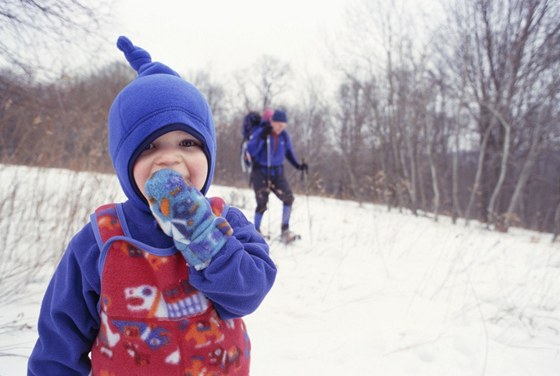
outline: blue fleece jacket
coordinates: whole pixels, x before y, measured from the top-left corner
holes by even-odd
[[[133,179],[132,170],[136,158],[149,142],[166,132],[179,129],[191,133],[201,141],[209,166],[206,182],[201,192],[205,194],[212,181],[215,162],[215,131],[210,109],[205,99],[195,87],[183,80],[173,71],[163,64],[151,62],[151,58],[146,51],[133,45],[128,39],[121,37],[117,43],[131,65],[138,73],[138,77],[122,90],[114,101],[109,114],[109,151],[120,183],[128,199],[122,206],[128,230],[133,239],[144,244],[147,251],[173,247],[173,239],[161,231]],[[54,274],[43,299],[38,325],[39,336],[28,363],[28,375],[87,375],[91,370],[90,351],[100,329],[100,250],[95,237],[92,223],[88,223],[70,242]],[[233,234],[204,270],[198,271],[190,266],[189,283],[211,300],[221,319],[240,317],[255,311],[274,283],[277,269],[269,256],[268,245],[239,209],[230,207],[224,217],[233,229]]]
[[[88,224],[72,239],[49,285],[43,300],[38,327],[39,337],[29,361],[29,375],[87,375],[91,367],[88,355],[100,328],[99,304],[100,276],[98,269],[100,251],[96,242],[91,224]],[[234,230],[234,236],[230,237],[223,249],[213,259],[209,266],[200,272],[190,267],[190,284],[209,298],[222,319],[244,316],[254,311],[272,286],[277,270],[268,255],[268,247],[262,237],[255,231],[254,227],[238,209],[229,207],[226,218]],[[122,206],[132,237],[152,248],[168,248],[173,246],[172,240],[159,229],[153,217],[148,213],[135,207],[130,200]]]

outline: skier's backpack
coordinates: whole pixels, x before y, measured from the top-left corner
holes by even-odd
[[[260,124],[261,120],[261,116],[258,112],[252,111],[251,111],[244,117],[243,122],[243,140],[245,141],[249,139],[252,132],[254,128],[255,128]]]
[[[254,129],[259,125],[261,121],[261,117],[259,113],[254,111],[251,111],[244,117],[243,122],[243,127],[242,132],[243,136],[243,140],[241,144],[241,154],[240,152],[242,172],[250,174],[251,170],[251,160],[250,156],[247,151],[247,143]]]

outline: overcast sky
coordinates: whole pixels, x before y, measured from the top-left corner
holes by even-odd
[[[340,72],[334,69],[335,62],[349,50],[360,50],[358,46],[363,41],[356,30],[360,28],[360,22],[349,23],[349,12],[360,8],[362,2],[374,5],[366,14],[379,8],[393,5],[397,10],[395,16],[402,26],[409,23],[401,15],[406,13],[419,19],[421,15],[432,14],[433,5],[437,0],[353,0],[115,0],[111,5],[111,22],[96,33],[96,43],[90,45],[88,41],[77,42],[78,48],[69,50],[55,45],[40,56],[45,66],[50,68],[56,80],[58,66],[70,77],[90,71],[84,67],[96,68],[113,61],[125,62],[122,54],[115,46],[118,35],[126,35],[137,45],[149,51],[153,59],[169,65],[187,79],[199,71],[209,73],[213,81],[228,85],[233,75],[243,69],[249,69],[262,55],[271,55],[291,65],[293,75],[292,84],[306,82],[308,78],[322,77],[320,85],[327,85],[323,88],[330,92],[340,81]],[[366,16],[363,23],[376,25],[374,17]],[[366,40],[375,47],[378,43],[374,37]],[[89,0],[95,9],[95,0]]]
[[[333,35],[342,27],[346,7],[356,0],[179,0],[140,1],[136,0],[121,0],[116,6],[115,24],[110,35],[115,41],[119,34],[126,34],[134,43],[147,49],[154,59],[166,63],[182,73],[191,69],[208,69],[212,72],[225,73],[249,66],[264,54],[273,55],[299,69],[313,69],[322,64],[325,53],[325,40],[329,35]]]
[[[403,24],[408,25],[401,14],[408,13],[419,19],[422,14],[431,14],[433,5],[437,0],[173,0],[107,0],[110,5],[111,20],[92,36],[95,41],[81,40],[76,37],[75,47],[55,43],[35,55],[31,54],[31,59],[40,59],[56,78],[59,68],[71,76],[81,73],[87,73],[87,67],[95,68],[111,61],[122,61],[122,54],[114,47],[118,35],[126,35],[136,44],[148,50],[154,59],[169,65],[183,75],[202,70],[216,76],[227,75],[249,67],[264,55],[271,55],[290,65],[298,78],[320,75],[332,74],[333,70],[329,63],[349,49],[358,47],[352,39],[360,34],[356,32],[360,22],[349,23],[349,11],[359,10],[363,2],[374,6],[366,14],[373,12],[376,16],[383,13],[382,8],[376,15],[376,8],[396,7],[395,17]],[[375,23],[374,17],[367,16],[362,23]],[[92,8],[99,6],[99,1],[87,0],[92,2]],[[64,31],[72,40],[72,30]]]

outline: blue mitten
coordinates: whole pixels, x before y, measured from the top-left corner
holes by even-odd
[[[151,210],[161,228],[165,233],[173,238],[175,246],[183,255],[188,263],[198,271],[207,267],[214,255],[219,252],[233,231],[228,222],[224,218],[215,216],[209,202],[190,182],[186,182],[179,173],[172,170],[164,169],[156,172],[146,182],[145,188]]]

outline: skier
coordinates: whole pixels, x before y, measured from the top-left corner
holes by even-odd
[[[299,235],[290,230],[289,224],[294,196],[284,173],[283,165],[285,157],[297,169],[307,174],[308,167],[306,163],[299,163],[294,152],[289,134],[285,128],[288,121],[285,110],[276,109],[273,114],[270,122],[263,122],[253,133],[248,143],[247,149],[251,157],[253,166],[251,175],[251,179],[255,193],[257,205],[255,212],[254,224],[258,232],[262,232],[260,228],[263,216],[267,208],[269,194],[271,190],[283,203],[281,223],[281,240],[286,243],[298,239]]]

